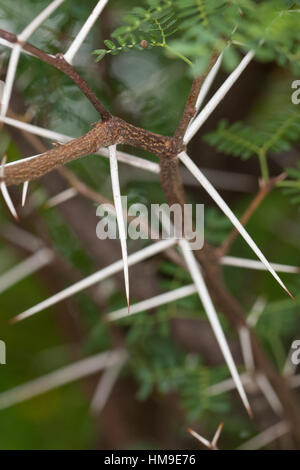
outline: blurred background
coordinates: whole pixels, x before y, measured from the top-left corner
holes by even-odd
[[[117,380],[101,412],[90,407],[101,373],[53,390],[0,412],[0,449],[198,449],[202,446],[187,433],[187,425],[210,439],[221,421],[225,423],[220,443],[222,449],[233,449],[279,420],[260,393],[254,391],[250,397],[256,418],[249,421],[236,392],[211,396],[206,389],[230,376],[197,295],[112,323],[103,322],[103,315],[126,305],[122,273],[18,324],[11,325],[9,319],[87,275],[121,258],[119,240],[99,240],[96,236],[96,203],[79,194],[56,206],[49,207],[50,199],[71,186],[65,174],[55,171],[30,184],[27,204],[21,209],[21,187],[9,188],[20,218],[19,224],[13,220],[4,203],[0,203],[0,339],[5,341],[7,350],[6,365],[0,365],[0,403],[1,393],[81,359],[120,345],[128,350],[129,357],[119,372]],[[190,89],[192,78],[184,62],[170,57],[159,48],[143,51],[135,50],[115,56],[107,55],[97,64],[91,51],[103,47],[103,42],[120,23],[126,11],[139,2],[111,0],[75,57],[74,65],[111,112],[138,126],[166,135],[174,134]],[[290,103],[291,83],[296,78],[287,67],[279,67],[274,61],[262,62],[253,61],[189,146],[189,154],[218,190],[237,216],[241,216],[259,189],[260,168],[256,158],[242,159],[222,153],[204,139],[206,134],[216,129],[220,120],[253,122],[268,112],[274,114]],[[57,70],[28,55],[21,54],[9,108],[8,115],[74,137],[84,134],[98,118],[96,111],[71,81]],[[266,272],[224,267],[223,274],[227,287],[248,314],[258,300],[263,305],[255,329],[266,351],[278,370],[283,370],[293,340],[300,338],[299,306],[299,275],[283,274],[282,279],[296,297],[296,302],[291,301]],[[275,189],[266,197],[246,227],[269,261],[300,266],[299,207],[281,189]],[[96,4],[94,0],[64,2],[29,39],[31,43],[50,53],[65,51]],[[133,303],[190,283],[189,275],[161,254],[130,269],[131,299]],[[158,176],[120,163],[119,167],[122,194],[128,196],[128,205],[138,201],[147,204],[165,202]],[[182,169],[182,176],[190,202],[205,203],[205,240],[215,246],[220,245],[232,231],[231,225],[189,173]],[[112,199],[108,160],[98,155],[90,155],[66,166],[76,177],[105,198]],[[51,142],[9,126],[1,126],[0,153],[7,153],[9,161],[40,153],[51,146]],[[19,33],[49,2],[34,0],[0,1],[0,28]],[[53,254],[52,261],[35,273],[3,290],[1,282],[5,273],[42,247],[46,246]],[[269,159],[270,175],[275,176],[296,165],[299,158],[299,144],[292,149],[272,154]],[[240,347],[237,335],[221,317],[233,355],[243,371]],[[230,256],[254,258],[247,246],[239,236],[230,250]],[[1,79],[5,80],[11,49],[0,45]],[[269,448],[288,448],[291,443],[287,434],[270,444]],[[228,70],[221,69],[210,92],[210,97],[226,77]],[[156,157],[135,149],[123,148],[127,151],[157,162]],[[131,253],[144,245],[143,241],[128,241],[128,248]]]

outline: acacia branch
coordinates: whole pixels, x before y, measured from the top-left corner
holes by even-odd
[[[5,165],[5,182],[7,186],[17,184],[36,179],[58,167],[85,155],[96,152],[101,147],[106,147],[117,144],[125,144],[140,148],[161,156],[170,157],[173,153],[173,142],[171,138],[156,134],[134,126],[116,117],[111,117],[108,121],[97,123],[91,131],[84,135],[65,144],[58,144],[52,149],[40,155],[23,160],[21,160]]]
[[[111,117],[111,113],[105,108],[90,87],[76,71],[73,66],[66,61],[63,54],[59,53],[54,56],[50,55],[29,43],[23,41],[19,41],[18,36],[2,29],[0,29],[0,37],[13,44],[19,44],[23,50],[38,58],[48,64],[61,71],[71,79],[86,96],[99,113],[103,121],[107,120]]]
[[[39,49],[29,43],[19,40],[17,36],[0,28],[0,37],[14,44],[19,44],[22,49],[66,74],[84,93],[99,113],[102,119],[102,123],[97,123],[93,129],[82,137],[73,140],[64,145],[59,145],[43,154],[24,161],[19,161],[5,166],[5,179],[6,185],[17,184],[34,179],[38,178],[59,166],[67,163],[82,156],[95,152],[101,147],[106,147],[117,144],[125,144],[140,148],[161,156],[173,156],[175,153],[175,140],[167,137],[138,128],[118,118],[111,115],[102,104],[88,85],[69,63],[65,60],[63,54],[59,53],[55,56],[50,55]]]
[[[211,57],[210,62],[208,68],[206,72],[200,76],[195,78],[192,85],[188,98],[186,102],[184,111],[175,133],[174,136],[174,140],[177,147],[179,147],[183,142],[186,131],[191,121],[194,117],[197,111],[197,99],[203,84],[214,65],[216,64],[218,57],[217,53],[213,53]]]
[[[40,177],[59,166],[67,163],[83,155],[94,152],[98,149],[100,145],[111,145],[112,137],[108,128],[108,122],[98,124],[89,132],[83,136],[69,142],[64,145],[58,144],[52,149],[44,153],[23,162],[21,160],[5,166],[5,181],[7,185],[17,184],[35,179]]]

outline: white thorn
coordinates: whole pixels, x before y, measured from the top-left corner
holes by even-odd
[[[78,191],[74,188],[71,187],[63,191],[49,199],[46,203],[46,207],[48,208],[52,208],[71,199],[77,195],[78,195]]]
[[[218,428],[213,438],[211,443],[213,447],[216,447],[221,433],[224,425],[223,421],[218,427]]]
[[[112,367],[120,361],[120,354],[123,354],[123,350],[115,350],[101,353],[79,361],[34,380],[7,391],[0,393],[0,409],[4,409],[27,400],[36,396],[40,395],[63,385],[93,374],[105,368]]]
[[[73,140],[73,138],[44,128],[27,123],[23,121],[20,121],[16,119],[8,117],[0,116],[0,121],[6,124],[25,131],[48,139],[52,141],[60,141],[65,143]],[[20,162],[14,162],[9,165],[15,164]],[[28,158],[33,158],[32,156]]]
[[[14,206],[7,189],[5,182],[5,171],[6,155],[1,162],[0,171],[0,189],[8,208],[15,219],[18,220],[18,216]]]
[[[206,439],[199,434],[193,430],[189,428],[188,427],[188,432],[199,441],[205,446],[208,448],[212,447],[211,446],[211,443]]]
[[[118,169],[118,163],[116,153],[116,145],[114,145],[109,147],[110,161],[110,171],[114,202],[117,218],[121,248],[124,265],[124,273],[125,287],[128,309],[128,313],[130,308],[129,291],[129,276],[128,263],[127,244],[127,240],[125,224],[122,204],[120,188]]]
[[[101,13],[108,2],[108,0],[100,0],[97,4],[77,35],[75,39],[70,46],[67,51],[64,55],[66,61],[71,63],[75,55],[91,29]]]
[[[216,62],[211,69],[209,73],[203,83],[198,96],[196,103],[196,113],[198,113],[199,109],[200,109],[215,78],[220,68],[222,61],[223,57],[223,53],[221,53],[218,58]],[[190,128],[191,123],[197,118],[195,117],[191,122],[189,126]]]
[[[281,403],[272,386],[266,375],[265,375],[261,373],[256,373],[255,378],[256,382],[264,396],[274,412],[280,416],[282,416],[283,412],[283,408]]]
[[[43,242],[35,236],[14,224],[8,223],[4,225],[1,231],[2,236],[8,240],[30,252],[34,252],[39,249],[43,247]]]
[[[246,320],[248,325],[252,328],[254,328],[258,321],[265,308],[266,304],[266,299],[263,297],[258,297],[253,306]]]
[[[250,332],[248,328],[244,326],[243,326],[239,328],[238,332],[242,351],[243,358],[246,369],[249,373],[253,372],[255,369],[255,365],[252,348],[251,341],[251,337]]]
[[[1,116],[5,116],[7,112],[11,96],[14,81],[18,63],[21,51],[20,45],[16,44],[12,50],[8,66],[7,74],[6,75],[5,84],[2,96]]]
[[[220,436],[221,432],[223,428],[224,423],[221,423],[218,427],[218,428],[214,436],[212,441],[210,442],[192,429],[188,428],[188,432],[199,441],[204,445],[211,450],[218,450],[217,445],[218,440]]]
[[[150,161],[143,158],[132,155],[118,150],[117,153],[117,157],[118,161],[122,162],[135,167],[155,174],[159,174],[160,173],[160,169],[159,164]],[[109,158],[109,149],[102,147],[104,148],[100,148],[96,154]]]
[[[193,283],[189,285],[185,286],[151,298],[132,305],[131,306],[129,315],[127,308],[123,308],[113,312],[107,314],[104,318],[107,321],[114,321],[135,314],[158,307],[159,306],[164,305],[179,299],[184,298],[197,292],[197,290]]]
[[[9,62],[8,68],[3,95],[2,103],[1,108],[1,116],[5,116],[7,112],[9,104],[14,81],[20,56],[22,49],[20,44],[14,44],[12,50],[11,56]],[[54,0],[24,29],[20,35],[18,35],[18,39],[20,42],[27,41],[28,39],[34,32],[52,13],[64,0]]]
[[[25,181],[23,184],[22,197],[22,207],[26,206],[25,205],[28,191],[29,184],[29,181]]]
[[[293,298],[292,294],[291,294],[265,257],[248,233],[223,199],[208,180],[205,176],[185,152],[181,152],[178,156],[180,159],[202,186],[208,193],[219,207],[232,223],[263,264],[267,267],[268,270],[284,290]]]
[[[20,42],[25,41],[27,41],[29,38],[44,21],[62,4],[64,0],[54,0],[43,10],[41,11],[39,15],[35,17],[32,21],[18,36],[18,38]]]
[[[226,339],[221,326],[216,312],[199,267],[188,243],[186,240],[182,239],[179,243],[187,265],[198,292],[200,298],[221,350],[225,360],[231,373],[232,377],[235,382],[238,392],[245,407],[250,417],[252,414],[251,409],[238,372]]]
[[[5,273],[0,276],[0,294],[21,280],[34,273],[46,265],[48,265],[53,259],[53,252],[47,248],[43,248],[38,251],[24,260],[20,263]]]
[[[104,371],[100,379],[93,396],[90,407],[92,412],[99,414],[105,406],[108,400],[112,390],[117,380],[121,370],[128,357],[127,353],[124,351],[123,357],[120,357],[120,361],[115,365],[111,367]]]
[[[45,309],[50,307],[63,300],[70,297],[83,290],[88,288],[106,278],[119,272],[123,269],[123,260],[120,260],[72,285],[31,308],[20,314],[11,321],[13,322],[17,322],[29,317]],[[176,244],[176,240],[161,240],[135,253],[131,254],[128,258],[128,265],[130,266],[135,264],[159,253]]]
[[[187,144],[199,130],[204,123],[212,113],[228,92],[254,57],[255,54],[253,50],[250,50],[233,72],[229,76],[203,109],[192,123],[187,130],[184,141]]]
[[[219,395],[233,390],[235,387],[234,381],[230,378],[220,382],[212,385],[205,389],[205,393],[211,396]],[[253,380],[253,376],[246,373],[242,373],[244,374],[240,374],[240,377],[244,386],[246,387],[255,385],[257,390],[257,384]],[[300,375],[288,376],[290,388],[296,388],[300,386]]]
[[[205,393],[206,393],[211,396],[220,395],[220,394],[234,390],[235,386],[235,384],[232,378],[230,378],[220,382],[212,385],[207,388],[206,387]],[[253,383],[253,378],[247,373],[243,373],[239,375],[242,382],[245,387],[252,383]]]
[[[5,86],[5,82],[2,80],[0,80],[0,106],[2,103],[2,99]],[[1,69],[2,63],[1,65],[0,63],[0,71]]]
[[[249,269],[266,271],[267,268],[261,261],[255,260],[236,257],[230,256],[226,256],[221,259],[221,264],[227,266],[231,266]],[[300,274],[300,267],[287,265],[276,263],[270,263],[271,267],[278,272],[296,274]]]
[[[0,45],[2,45],[11,49],[13,49],[15,48],[15,44],[8,41],[0,37]],[[23,53],[32,57],[34,57],[34,55],[27,51],[22,48],[21,49],[22,53]]]
[[[265,430],[237,448],[237,450],[253,450],[260,449],[266,446],[275,440],[288,433],[290,429],[289,425],[286,422],[282,421],[275,425]]]
[[[0,188],[4,199],[6,203],[8,208],[15,219],[18,220],[18,216],[15,208],[9,194],[5,183],[2,181],[0,184]]]

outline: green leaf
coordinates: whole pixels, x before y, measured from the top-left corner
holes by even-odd
[[[99,49],[92,52],[92,54],[94,54],[98,56],[96,59],[96,62],[98,62],[103,59],[103,58],[107,53],[108,51],[104,49]]]
[[[104,40],[104,43],[108,49],[113,50],[117,47],[116,46],[114,42],[110,40]]]

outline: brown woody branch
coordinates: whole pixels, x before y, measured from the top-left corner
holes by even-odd
[[[23,161],[18,161],[5,167],[5,181],[7,186],[33,180],[38,178],[58,167],[85,155],[96,152],[101,147],[107,147],[116,144],[128,144],[148,151],[158,155],[170,156],[173,155],[173,144],[172,139],[136,127],[116,117],[112,117],[104,122],[96,124],[93,129],[83,136],[73,140],[65,144],[58,144],[52,149],[34,158]]]
[[[146,150],[157,155],[170,156],[174,155],[175,151],[173,139],[150,132],[136,127],[118,118],[111,115],[102,104],[87,84],[69,63],[65,61],[63,54],[60,53],[55,56],[50,55],[30,44],[26,42],[20,42],[15,34],[0,29],[0,36],[10,42],[15,44],[19,44],[23,49],[39,59],[60,70],[73,80],[76,85],[81,89],[100,114],[103,123],[97,123],[93,129],[83,136],[64,145],[58,145],[53,149],[43,154],[38,157],[24,162],[20,161],[5,168],[5,180],[7,185],[16,184],[38,178],[59,166],[67,163],[82,156],[95,152],[101,147],[105,147],[116,144],[126,144]]]
[[[160,156],[173,156],[176,152],[173,139],[150,132],[136,127],[118,118],[111,115],[102,104],[87,84],[69,63],[65,61],[63,54],[60,53],[55,56],[50,55],[30,44],[26,42],[20,42],[15,34],[0,29],[0,36],[13,44],[18,44],[26,51],[43,61],[65,73],[84,93],[100,114],[103,123],[97,123],[95,127],[89,132],[83,136],[64,145],[60,145],[34,159],[28,160],[24,162],[20,161],[5,168],[5,180],[7,185],[16,184],[38,178],[50,171],[75,159],[80,157],[97,151],[101,146],[105,147],[116,144],[126,144],[143,149]]]
[[[64,58],[63,54],[59,53],[54,56],[50,55],[27,42],[19,41],[17,35],[4,30],[0,28],[0,37],[13,44],[19,44],[23,50],[29,53],[50,65],[61,71],[71,79],[86,96],[99,113],[103,121],[107,120],[111,115],[109,111],[105,108],[90,87],[76,71],[73,66],[68,63]]]
[[[200,76],[195,78],[192,85],[185,107],[182,117],[175,132],[174,137],[175,144],[178,148],[182,145],[185,133],[191,121],[196,113],[196,105],[198,96],[202,86],[207,76],[212,68],[215,64],[217,60],[218,56],[216,53],[213,53],[211,57],[210,62],[208,68],[206,72]]]
[[[265,185],[261,187],[249,206],[247,208],[240,220],[241,224],[244,226],[246,225],[256,210],[258,208],[269,193],[271,189],[270,185]],[[219,256],[225,256],[229,251],[232,245],[240,233],[234,228],[228,237],[222,244],[219,248],[218,252]]]
[[[202,86],[207,76],[217,60],[218,55],[213,53],[206,73],[194,79],[182,116],[173,137],[173,154],[170,159],[160,158],[160,177],[161,183],[168,201],[170,205],[178,203],[184,208],[185,197],[183,185],[179,171],[179,165],[177,156],[184,147],[184,136],[189,125],[196,112],[197,99]],[[164,157],[161,153],[160,157]]]
[[[104,122],[96,125],[90,132],[79,138],[71,141],[64,145],[58,144],[52,149],[35,158],[22,162],[22,160],[5,167],[5,181],[7,185],[17,184],[35,179],[40,177],[59,166],[67,163],[86,154],[95,152],[104,141],[104,145],[112,145],[113,141],[108,128],[108,122]]]

